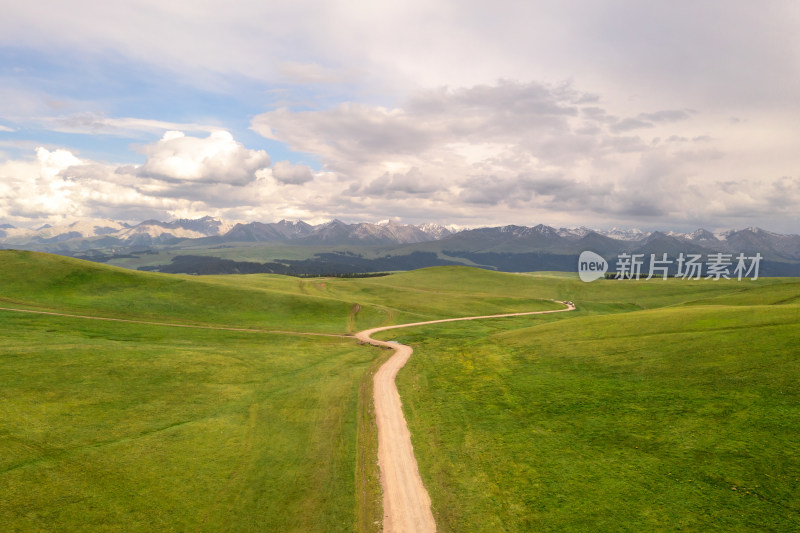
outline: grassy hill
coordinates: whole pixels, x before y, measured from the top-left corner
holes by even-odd
[[[0,498],[0,520],[4,531],[200,531],[352,531],[355,486],[356,436],[359,385],[375,355],[346,340],[243,334],[85,321],[4,313],[0,345]]]
[[[800,529],[800,337],[800,285],[797,280],[780,283],[710,285],[723,294],[701,291],[687,301],[681,280],[658,283],[605,282],[578,287],[592,313],[595,297],[604,292],[621,302],[658,308],[611,315],[585,314],[565,319],[540,316],[532,328],[508,323],[452,324],[394,332],[394,339],[415,345],[415,353],[398,381],[416,450],[426,450],[419,457],[421,471],[432,498],[439,531],[648,531],[660,530],[789,531]],[[629,291],[628,302],[618,291]]]
[[[398,379],[419,462],[441,531],[724,529],[797,530],[799,397],[800,281],[793,279],[723,282],[671,280],[580,283],[573,274],[517,275],[460,267],[441,267],[363,279],[301,279],[270,275],[195,277],[144,273],[44,254],[0,250],[0,306],[175,324],[341,334],[383,324],[558,307],[548,299],[574,300],[579,308],[573,313],[446,324],[385,333],[413,344],[416,351]],[[372,531],[381,515],[375,468],[374,429],[369,413],[370,373],[387,354],[345,338],[187,328],[0,311],[0,521],[4,530],[183,531],[353,531]]]
[[[168,321],[281,329],[301,331],[345,332],[353,303],[303,292],[304,281],[281,276],[259,275],[257,283],[252,280],[239,286],[222,277],[166,276],[133,271],[64,257],[28,252],[0,251],[3,285],[0,289],[0,301],[16,305],[81,312],[92,312],[103,316],[148,319],[160,318]],[[383,320],[370,308],[360,313],[360,318],[367,322]]]
[[[59,530],[126,531],[178,531],[193,530],[352,531],[354,519],[359,404],[365,379],[380,353],[357,346],[351,339],[233,332],[101,321],[0,311],[0,523],[5,531]],[[251,280],[239,287],[204,279],[144,274],[44,254],[0,252],[0,306],[175,323],[343,333],[353,325],[353,303],[305,293],[294,278]],[[367,323],[383,321],[382,311],[364,305],[357,315]]]
[[[56,530],[137,531],[231,530],[236,531],[351,531],[357,521],[362,530],[373,530],[381,515],[375,463],[374,426],[369,416],[370,372],[389,353],[358,345],[353,339],[188,328],[0,311],[0,518],[4,531]],[[202,277],[150,274],[39,253],[0,251],[0,307],[173,324],[341,334],[379,324],[464,314],[479,309],[552,307],[553,303],[510,296],[465,291],[429,289],[430,304],[419,303],[421,287],[402,276],[392,284],[383,280],[300,279],[269,275]],[[436,271],[421,274],[439,284]]]

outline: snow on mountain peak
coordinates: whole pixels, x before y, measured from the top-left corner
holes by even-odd
[[[594,231],[584,226],[582,226],[578,228],[560,228],[557,230],[557,234],[562,237],[567,238],[581,238]]]
[[[644,232],[637,228],[628,229],[624,229],[613,227],[608,230],[595,230],[600,234],[613,239],[628,241],[633,241],[645,239],[652,234],[649,232]]]
[[[455,231],[446,226],[441,225],[437,223],[427,223],[417,226],[421,231],[428,235],[435,240],[438,240],[453,234]]]

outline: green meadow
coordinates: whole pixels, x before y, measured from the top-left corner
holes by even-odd
[[[270,275],[194,277],[138,272],[43,254],[0,250],[0,307],[197,326],[190,328],[0,311],[0,523],[2,531],[378,531],[381,516],[374,422],[371,416],[371,374],[389,353],[338,336],[305,336],[291,333],[345,334],[379,325],[464,316],[560,308],[549,299],[574,300],[576,312],[434,325],[384,332],[384,336],[412,344],[416,350],[398,380],[422,475],[431,496],[439,531],[646,531],[651,530],[790,531],[800,527],[800,280],[766,279],[755,281],[598,281],[587,285],[568,274],[506,274],[462,267],[443,267],[362,279],[301,279]],[[248,333],[206,328],[248,328]]]
[[[531,317],[528,324],[491,321],[420,327],[384,335],[415,346],[415,352],[398,381],[415,449],[426,451],[418,456],[421,472],[432,498],[438,531],[795,531],[800,529],[800,286],[796,280],[762,280],[752,283],[699,283],[696,291],[680,280],[655,283],[606,281],[575,288],[579,310],[571,317]],[[605,299],[606,293],[619,303],[614,307]]]

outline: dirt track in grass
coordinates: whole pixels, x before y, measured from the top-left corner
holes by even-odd
[[[378,431],[378,451],[384,510],[383,529],[385,533],[422,533],[435,532],[436,526],[431,510],[430,498],[421,480],[408,429],[402,410],[402,405],[395,381],[397,373],[407,362],[413,351],[411,347],[403,344],[372,339],[371,335],[378,332],[393,329],[457,321],[509,317],[570,311],[575,309],[574,305],[559,301],[567,307],[564,309],[444,319],[374,328],[356,333],[356,338],[365,343],[395,349],[393,356],[379,368],[374,377],[374,400]]]
[[[356,333],[355,337],[361,342],[395,349],[393,356],[379,368],[374,377],[374,400],[378,431],[378,458],[383,496],[383,529],[385,533],[420,533],[435,532],[436,526],[431,510],[430,498],[421,480],[408,429],[402,410],[402,405],[395,381],[397,373],[406,363],[413,351],[411,347],[398,343],[371,339],[372,334],[385,330],[458,321],[509,317],[572,311],[574,306],[565,302],[558,302],[566,305],[565,309],[443,319],[374,328]],[[148,321],[72,314],[38,310],[0,307],[0,311],[15,312],[83,319],[162,326],[243,332],[352,338],[353,336],[319,333],[282,331]]]
[[[352,338],[352,336],[311,332],[299,332],[276,330],[266,330],[247,328],[240,328],[221,326],[216,326],[160,322],[138,320],[84,315],[79,315],[48,311],[13,308],[0,307],[0,311],[5,311],[73,318],[138,324],[160,326],[187,328],[213,330],[258,333],[311,336],[337,337],[344,338]]]

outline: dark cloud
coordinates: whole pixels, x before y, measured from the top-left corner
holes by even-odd
[[[527,204],[532,206],[565,209],[585,210],[591,212],[596,210],[605,203],[605,199],[613,190],[613,185],[600,183],[583,183],[566,178],[562,175],[553,173],[535,175],[527,174],[506,177],[490,176],[475,176],[464,182],[459,198],[463,201],[470,204],[513,207],[519,208]]]
[[[654,199],[640,196],[634,196],[625,199],[624,203],[621,203],[620,207],[614,210],[614,214],[630,217],[643,218],[650,218],[661,217],[668,214],[668,210],[657,203]]]

